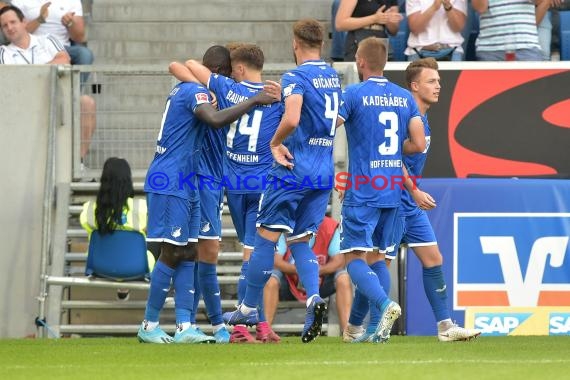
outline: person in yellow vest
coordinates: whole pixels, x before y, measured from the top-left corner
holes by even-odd
[[[340,236],[338,222],[329,216],[325,216],[317,232],[308,243],[311,248],[319,265],[319,294],[324,298],[336,293],[336,301],[339,324],[342,332],[347,325],[353,296],[353,292],[350,279],[346,270],[343,255],[339,254]],[[272,325],[279,300],[292,300],[296,299],[301,302],[305,302],[307,298],[306,292],[300,282],[289,250],[282,235],[278,242],[274,264],[275,268],[264,289],[264,310],[267,321]],[[279,338],[274,332],[270,338],[270,342],[278,342]]]
[[[98,230],[101,235],[111,233],[116,230],[124,230],[139,231],[146,236],[147,216],[147,207],[145,199],[134,199],[134,191],[130,166],[124,158],[111,157],[105,161],[100,181],[100,187],[95,200],[84,203],[80,218],[81,225],[87,231],[89,240],[93,231]],[[147,250],[147,257],[150,271],[154,268],[155,259],[151,252]],[[128,291],[118,290],[118,297],[125,300],[128,296]]]

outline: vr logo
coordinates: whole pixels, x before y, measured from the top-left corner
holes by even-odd
[[[569,239],[570,213],[455,213],[454,218],[454,309],[463,309],[467,307],[493,306],[508,307],[565,306],[570,305],[570,260],[564,258],[570,255]]]
[[[508,335],[518,327],[530,317],[531,313],[503,313],[487,314],[475,313],[474,327],[481,330],[483,335],[494,336],[501,336]]]
[[[513,236],[480,236],[482,250],[484,254],[498,254],[504,278],[506,289],[511,306],[537,306],[539,295],[544,272],[549,254],[550,256],[550,267],[561,267],[563,263],[569,238],[567,236],[538,238],[534,243],[530,255],[529,261],[525,278],[523,279],[522,272]]]

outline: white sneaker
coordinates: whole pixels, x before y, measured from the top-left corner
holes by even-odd
[[[443,342],[460,341],[467,341],[475,338],[481,335],[481,331],[474,329],[468,329],[461,327],[454,323],[445,321],[438,323],[438,337],[439,341]]]
[[[390,301],[390,302],[383,311],[378,325],[372,340],[373,343],[386,343],[390,338],[392,327],[395,322],[401,314],[401,309],[399,305],[394,301]]]
[[[358,338],[364,334],[365,330],[362,326],[354,326],[350,324],[349,323],[345,329],[344,328],[343,335],[343,341],[349,343]]]

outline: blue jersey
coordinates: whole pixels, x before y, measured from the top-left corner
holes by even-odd
[[[223,172],[224,139],[224,133],[223,129],[215,129],[208,126],[202,147],[202,153],[197,172],[200,175],[218,183],[222,182]]]
[[[350,206],[396,207],[400,204],[402,179],[402,146],[410,120],[415,117],[421,117],[414,99],[410,92],[382,77],[372,77],[364,82],[347,87],[343,95],[344,102],[340,111],[340,117],[344,119],[348,143],[349,171],[346,184],[340,184],[347,187],[343,203]],[[358,175],[360,184],[355,183]]]
[[[197,198],[196,173],[206,130],[210,128],[194,115],[194,111],[200,104],[209,103],[210,99],[207,89],[200,85],[193,83],[180,83],[174,87],[167,99],[160,130],[157,141],[156,153],[147,173],[144,188],[145,192],[171,195],[190,200]]]
[[[410,176],[414,176],[421,177],[422,175],[431,141],[431,133],[426,114],[422,116],[426,138],[426,148],[423,152],[404,156],[404,163],[408,171]],[[417,211],[418,207],[408,191],[403,191],[400,209],[400,213],[406,216],[412,215]],[[419,184],[420,178],[416,179],[416,184]]]
[[[305,187],[325,189],[331,189],[334,184],[334,169],[332,156],[334,135],[341,97],[341,88],[337,72],[320,59],[316,61],[307,61],[282,76],[282,98],[285,99],[293,94],[302,95],[303,101],[299,125],[283,142],[293,156],[294,168],[290,170],[280,165],[275,165],[270,174],[285,181]]]
[[[273,163],[273,159],[269,144],[279,124],[283,111],[283,105],[277,102],[269,105],[258,106],[252,109],[230,125],[225,128],[225,148],[224,171],[226,183],[226,188],[229,193],[242,193],[263,192],[264,181]],[[233,79],[212,73],[207,87],[217,95],[220,109],[228,108],[246,100],[263,90],[263,84],[244,81],[237,83]]]

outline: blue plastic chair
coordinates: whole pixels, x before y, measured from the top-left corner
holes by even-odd
[[[103,277],[120,281],[137,280],[148,280],[150,276],[148,264],[146,243],[144,235],[137,231],[131,231],[117,230],[110,234],[100,235],[98,231],[94,231],[91,236],[89,246],[85,274],[89,276]]]
[[[570,60],[570,11],[559,11],[560,23],[560,60]]]

